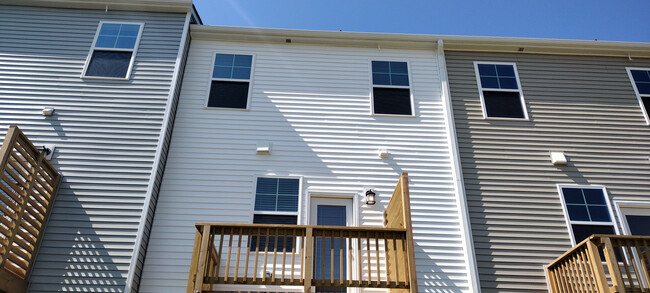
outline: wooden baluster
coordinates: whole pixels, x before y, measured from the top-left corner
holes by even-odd
[[[251,241],[254,234],[252,228],[248,228],[247,231],[250,231],[247,235],[246,245],[245,250],[246,250],[244,274],[243,279],[247,284],[248,282],[249,260],[250,254],[250,246],[252,245]]]
[[[399,267],[398,263],[399,261],[397,251],[397,238],[393,238],[392,240],[393,246],[393,252],[394,262],[393,260],[395,275],[395,280],[398,284],[400,282],[399,271]]]
[[[272,282],[275,283],[276,279],[276,263],[278,251],[278,244],[280,232],[278,227],[275,230],[274,244],[273,251],[273,262],[271,272],[272,278]]]
[[[267,228],[266,231],[265,242],[264,259],[262,271],[263,275],[263,282],[266,283],[266,272],[268,256],[268,248],[269,242],[270,228]]]
[[[286,257],[287,239],[289,235],[289,230],[284,230],[283,235],[284,235],[283,240],[283,253],[282,260],[281,279],[281,283],[283,283],[284,285],[285,277],[285,271]]]
[[[339,231],[339,248],[340,252],[339,257],[339,285],[342,285],[344,281],[345,277],[344,260],[345,253],[344,249],[343,230]]]
[[[368,282],[371,283],[372,283],[372,262],[370,248],[370,237],[369,232],[366,232],[366,246],[367,258],[368,278]]]
[[[320,280],[324,280],[325,278],[324,274],[325,272],[325,240],[324,233],[323,236],[321,238],[321,269],[320,278],[319,276],[315,276],[315,279]]]
[[[333,285],[334,283],[335,262],[334,258],[335,254],[334,237],[334,235],[333,230],[330,234],[329,240],[330,244],[330,284]]]
[[[645,288],[650,288],[650,268],[647,263],[648,259],[644,258],[644,254],[641,250],[641,247],[645,246],[644,245],[644,240],[635,240],[635,249],[637,256],[638,254],[639,261],[641,265],[641,270],[643,274],[643,277],[646,282],[646,283],[649,286]],[[647,249],[648,249],[646,246],[645,250],[646,249],[645,253],[650,253]]]
[[[298,241],[298,235],[297,230],[292,230],[292,234],[291,232],[292,237],[291,250],[292,248],[291,257],[291,264],[290,275],[290,279],[292,284],[295,279],[295,261],[296,255],[297,245],[296,241]]]
[[[259,250],[260,244],[260,240],[262,236],[261,228],[256,228],[257,233],[255,250],[254,265],[253,269],[254,271],[253,278],[253,282],[256,283],[257,282],[258,270],[258,259],[260,251]]]
[[[587,287],[588,281],[585,276],[586,273],[582,267],[582,263],[579,256],[579,251],[576,251],[573,256],[574,260],[574,264],[578,273],[580,280],[580,292],[588,292]]]
[[[376,262],[377,279],[378,285],[381,281],[381,270],[380,261],[379,242],[379,236],[377,232],[374,232],[375,236],[374,238],[375,242]]]
[[[304,279],[304,292],[306,293],[311,292],[311,288],[313,276],[312,277],[313,261],[313,227],[307,227],[305,231],[305,239],[304,256],[305,254],[304,261],[305,265],[304,270],[305,274]]]
[[[361,283],[363,279],[362,268],[362,256],[361,237],[361,232],[359,232],[358,231],[356,240],[357,244],[357,260],[358,274],[358,278],[359,284]]]
[[[300,258],[300,283],[301,281],[303,285],[304,283],[304,273],[306,264],[305,264],[304,260],[306,256],[305,255],[305,247],[306,237],[307,236],[303,237],[300,246],[299,256]]]
[[[595,290],[594,285],[595,285],[589,265],[586,260],[585,251],[583,248],[578,251],[578,255],[584,271],[585,273],[586,282],[586,286],[587,292],[595,292]]]
[[[222,255],[222,251],[224,239],[224,235],[225,231],[223,230],[226,228],[222,227],[219,227],[218,229],[220,237],[219,238],[219,243],[218,258],[217,262],[218,262],[215,276],[218,278],[221,265]]]
[[[389,284],[391,281],[390,271],[389,262],[389,244],[388,246],[389,233],[384,233],[383,241],[384,243],[384,251],[383,256],[384,254],[385,263],[384,267],[386,274],[386,280]]]
[[[228,249],[226,261],[226,266],[224,272],[224,282],[227,283],[229,279],[229,272],[231,256],[232,245],[233,239],[234,229],[235,228],[231,227],[228,230],[228,238],[229,240]]]
[[[236,259],[234,275],[234,282],[236,283],[238,279],[240,257],[240,253],[242,245],[243,229],[244,228],[240,228],[239,230],[238,241],[237,251],[236,255]]]
[[[348,270],[347,272],[348,276],[348,284],[351,284],[353,280],[353,273],[352,269],[353,255],[352,249],[353,243],[352,239],[353,235],[352,236],[352,231],[348,231],[347,236],[346,243],[347,247],[346,248],[348,252],[347,264]]]

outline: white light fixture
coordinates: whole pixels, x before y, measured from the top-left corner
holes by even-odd
[[[376,198],[376,194],[372,189],[368,189],[365,194],[366,198],[366,204],[369,205],[373,205],[376,203],[375,196]]]
[[[563,152],[551,152],[550,155],[551,160],[552,164],[557,166],[560,165],[565,165],[567,164],[567,160]]]
[[[388,156],[388,150],[384,148],[378,150],[378,156],[381,158],[387,158]]]
[[[257,142],[257,145],[256,150],[257,154],[270,154],[271,148],[271,143],[267,141],[263,141],[261,142]]]
[[[43,116],[52,116],[54,111],[56,110],[52,107],[45,107],[42,111]]]

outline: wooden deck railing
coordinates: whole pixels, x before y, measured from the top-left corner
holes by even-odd
[[[27,279],[31,271],[32,267],[58,187],[61,176],[57,170],[45,159],[43,155],[16,126],[10,126],[0,151],[0,291],[9,292],[25,292],[27,287]]]
[[[625,236],[603,235],[593,235],[580,243],[547,266],[547,278],[552,293],[563,292],[650,292],[648,285],[650,280],[650,236]]]
[[[189,293],[204,292],[214,290],[216,285],[234,285],[247,286],[272,285],[300,286],[304,292],[311,292],[311,287],[361,287],[388,288],[392,291],[417,292],[410,218],[407,174],[403,174],[385,213],[386,228],[363,227],[247,224],[196,224],[196,232],[187,291]],[[239,291],[239,289],[232,289],[228,291]]]

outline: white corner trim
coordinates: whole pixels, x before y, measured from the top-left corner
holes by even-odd
[[[479,276],[472,236],[470,218],[469,214],[461,164],[459,156],[459,150],[453,114],[453,109],[447,72],[446,61],[444,51],[444,45],[442,40],[438,40],[437,55],[439,73],[441,81],[441,98],[444,109],[443,109],[446,125],[446,132],[449,144],[449,151],[451,159],[451,165],[454,178],[454,186],[456,191],[457,197],[458,214],[461,221],[460,229],[461,229],[463,247],[466,257],[466,264],[471,292],[481,293],[479,280]]]
[[[178,85],[177,79],[179,79],[181,74],[180,70],[181,66],[181,62],[184,54],[184,48],[189,32],[189,25],[191,16],[191,12],[187,12],[185,22],[183,29],[183,34],[180,41],[178,52],[175,63],[175,67],[169,92],[167,104],[164,115],[163,120],[152,168],[150,178],[145,196],[144,204],[137,233],[128,273],[124,292],[129,293],[133,290],[132,286],[135,276],[135,271],[138,261],[138,257],[142,250],[142,244],[144,236],[144,229],[147,221],[145,219],[152,204],[152,200],[157,171],[162,167],[161,161],[163,149],[163,143],[164,137],[168,130],[171,117],[172,106],[175,92]]]

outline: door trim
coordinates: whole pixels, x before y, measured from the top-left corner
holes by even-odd
[[[646,201],[614,201],[614,204],[616,212],[616,216],[618,217],[618,221],[622,230],[621,230],[624,235],[632,235],[628,225],[627,220],[625,217],[624,210],[627,209],[648,209],[650,212],[650,202]]]

